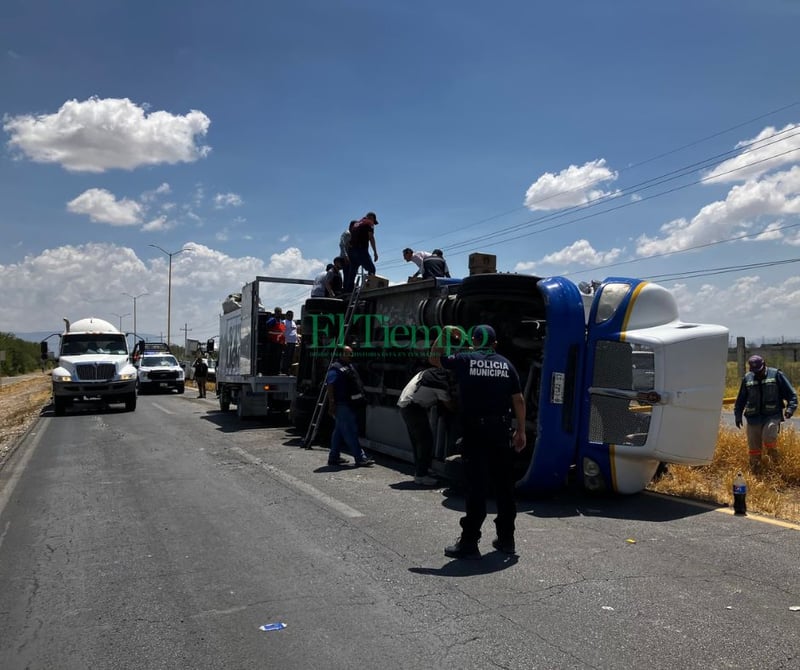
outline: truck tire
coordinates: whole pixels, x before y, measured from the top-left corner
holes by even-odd
[[[228,412],[230,409],[230,396],[228,391],[224,387],[219,390],[219,404],[221,412]]]
[[[183,394],[185,391],[185,387],[184,383],[179,383],[176,387],[178,394]]]
[[[66,411],[67,400],[64,398],[54,397],[53,406],[54,404],[54,412],[56,416],[63,416]]]
[[[137,402],[137,396],[135,392],[126,397],[125,402],[125,407],[126,411],[135,411]]]

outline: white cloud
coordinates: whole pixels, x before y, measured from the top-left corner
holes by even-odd
[[[240,207],[243,203],[242,198],[237,194],[228,192],[223,194],[221,193],[214,195],[214,204],[215,208],[220,209],[227,207]]]
[[[131,170],[141,166],[166,163],[193,162],[207,155],[211,147],[198,144],[197,139],[206,136],[211,120],[201,111],[193,110],[182,116],[163,111],[147,113],[145,106],[139,106],[128,99],[102,98],[92,97],[85,101],[67,100],[55,114],[25,115],[4,118],[3,128],[10,136],[9,147],[30,160],[41,163],[55,163],[70,171],[98,173],[117,168]]]
[[[161,215],[144,224],[141,229],[144,232],[159,232],[168,230],[174,228],[176,224],[174,221],[170,221],[166,215]]]
[[[539,268],[543,265],[560,266],[581,265],[587,267],[593,267],[614,262],[619,258],[624,250],[616,248],[603,252],[597,251],[586,239],[581,239],[556,252],[546,255],[538,261],[520,262],[514,268],[514,272],[529,272]]]
[[[769,175],[760,180],[753,180],[732,187],[725,200],[714,202],[704,206],[691,220],[677,219],[660,226],[661,237],[641,236],[637,239],[637,255],[644,256],[673,252],[704,244],[715,242],[751,232],[766,218],[796,215],[800,214],[800,166],[795,166],[788,170]],[[774,239],[774,224],[769,235],[763,239]]]
[[[0,267],[6,299],[0,302],[0,332],[60,331],[62,315],[73,320],[86,316],[96,316],[117,323],[113,313],[124,314],[132,311],[132,301],[122,293],[147,294],[137,300],[137,331],[153,335],[166,334],[166,300],[168,258],[155,249],[147,249],[145,258],[140,259],[132,249],[111,244],[90,243],[47,250],[16,263]],[[205,339],[218,333],[218,318],[224,298],[258,276],[312,278],[325,266],[322,260],[304,258],[300,249],[292,248],[273,254],[267,263],[256,257],[233,257],[200,244],[188,242],[184,245],[192,251],[173,256],[171,334],[171,341],[181,343],[183,336],[179,329],[186,323],[193,331],[193,336]],[[262,300],[271,306],[280,305],[297,313],[311,286],[285,284],[262,284]],[[132,330],[132,316],[122,321],[125,330]]]
[[[782,336],[793,338],[800,335],[797,325],[800,321],[800,277],[795,276],[778,283],[766,281],[758,276],[745,276],[718,285],[706,284],[698,288],[681,283],[668,287],[673,292],[680,307],[682,320],[689,322],[718,323],[729,328],[732,336],[778,338]]]
[[[113,194],[104,189],[93,188],[84,192],[71,201],[67,203],[67,210],[76,214],[87,214],[92,222],[107,223],[116,226],[134,225],[140,223],[143,209],[138,202],[124,198],[118,201]]]
[[[151,190],[145,191],[141,196],[141,202],[150,202],[154,200],[163,195],[167,195],[171,193],[171,188],[168,183],[164,182],[156,188]]]
[[[555,210],[583,205],[597,199],[617,193],[595,188],[598,184],[616,180],[618,175],[607,167],[605,159],[597,159],[580,166],[571,165],[556,175],[548,172],[539,177],[528,189],[525,196],[524,205],[531,210]]]
[[[780,130],[770,127],[765,128],[754,138],[737,143],[737,148],[743,148],[744,152],[720,164],[706,175],[707,183],[744,181],[760,176],[773,169],[787,164],[796,163],[800,158],[800,127],[796,124],[789,124]]]
[[[290,235],[286,234],[288,235],[284,235],[279,238],[279,241],[283,243],[287,242],[290,238]]]

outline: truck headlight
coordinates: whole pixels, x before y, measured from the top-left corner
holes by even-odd
[[[127,381],[127,380],[131,380],[136,378],[136,373],[123,373],[125,374],[120,374],[120,380]]]
[[[71,382],[71,375],[66,373],[55,373],[55,371],[52,375],[53,382]]]
[[[605,490],[605,483],[602,476],[600,467],[595,461],[585,456],[582,461],[583,471],[583,481],[585,489],[592,492],[599,492]]]

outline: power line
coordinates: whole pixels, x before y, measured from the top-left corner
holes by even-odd
[[[743,265],[727,266],[702,270],[688,271],[647,276],[647,279],[666,281],[681,279],[686,279],[730,273],[790,264],[800,262],[800,258],[793,258],[776,261],[768,261]]]
[[[652,162],[695,146],[753,123],[800,105],[800,101],[795,101],[747,120],[670,150],[621,168],[616,172],[621,173]],[[534,200],[532,204],[539,204],[555,197],[588,188],[606,180],[601,178],[570,189],[565,189],[538,200]],[[457,230],[462,231],[521,210],[526,209],[525,205],[500,214],[485,218],[465,226],[460,226]],[[421,243],[427,243],[431,240],[441,238],[457,231],[453,230],[421,240],[413,242],[412,246]],[[733,152],[738,151],[734,148]]]

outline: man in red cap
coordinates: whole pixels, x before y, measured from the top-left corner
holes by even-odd
[[[757,472],[761,466],[762,447],[766,449],[767,454],[772,462],[778,462],[777,442],[781,421],[791,418],[797,407],[797,395],[787,377],[777,368],[767,367],[764,359],[758,355],[753,355],[748,360],[749,371],[743,377],[734,408],[735,421],[737,428],[741,428],[743,415],[747,421],[746,431],[751,470]]]
[[[374,234],[374,227],[379,224],[375,212],[368,212],[360,221],[350,223],[350,246],[348,252],[349,258],[344,279],[344,292],[348,293],[353,290],[356,276],[359,269],[363,267],[370,276],[376,273],[375,263],[379,259]],[[372,247],[373,258],[370,258],[369,251]]]

